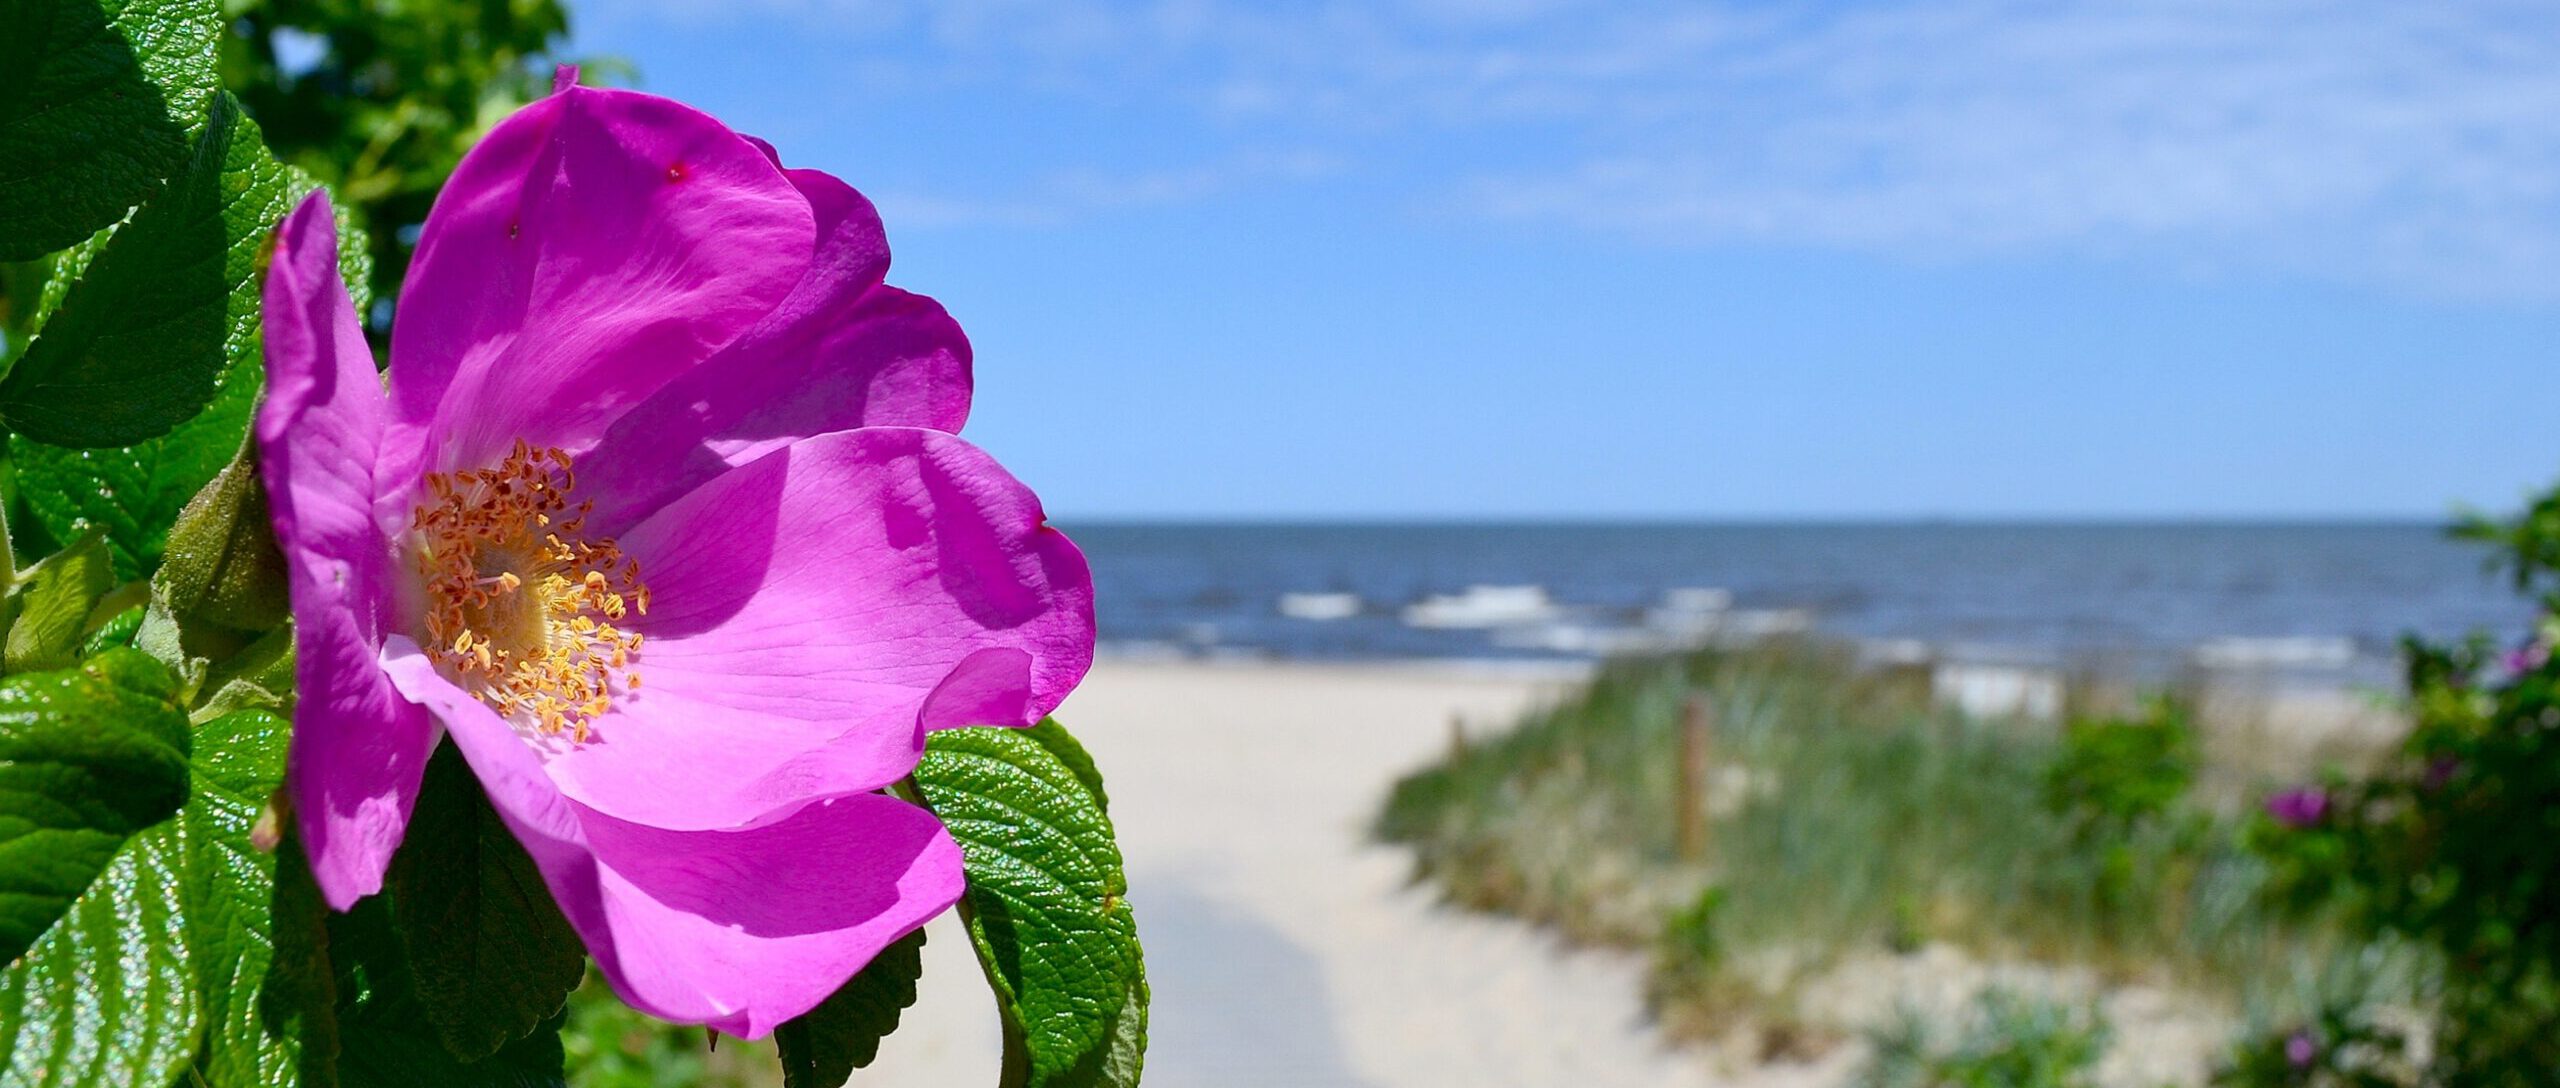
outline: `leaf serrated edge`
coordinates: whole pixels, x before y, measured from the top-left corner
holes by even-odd
[[[1087,1070],[1110,1086],[1133,1086],[1143,1066],[1146,1004],[1150,993],[1133,911],[1127,900],[1125,865],[1090,756],[1081,772],[1054,745],[1060,740],[1081,754],[1082,749],[1051,720],[1040,724],[1058,735],[1051,739],[993,727],[936,732],[916,774],[895,787],[899,795],[934,812],[949,825],[1019,828],[995,819],[944,816],[930,801],[918,779],[933,777],[926,763],[937,758],[977,764],[980,773],[997,768],[1038,782],[1071,809],[1077,796],[1089,803],[1095,817],[1091,836],[1079,835],[982,789],[954,787],[958,800],[975,801],[1024,816],[1026,821],[1057,833],[1097,875],[1103,895],[1098,901],[995,843],[981,840],[976,845],[1006,863],[988,867],[1036,873],[1055,886],[1068,902],[1094,902],[1093,927],[1043,923],[1065,934],[1099,936],[1113,952],[1111,964],[1098,964],[1079,940],[1068,941],[1077,961],[1090,971],[1125,979],[1118,1008],[1103,1031],[1061,1074]],[[1038,908],[1037,903],[973,881],[956,906],[991,989],[996,993],[1005,1040],[1001,1088],[1027,1088],[1036,1070],[1020,996],[999,969],[975,898],[982,893],[1011,907]],[[1054,964],[1039,948],[1018,948],[1016,953]],[[1072,1005],[1091,1004],[1071,997]]]

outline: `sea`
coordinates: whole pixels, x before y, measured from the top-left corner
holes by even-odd
[[[1426,659],[1527,665],[1588,663],[1608,656],[1800,634],[1848,641],[1879,657],[2103,669],[2150,676],[2188,667],[2265,670],[2323,681],[2387,683],[2404,633],[2446,638],[2480,629],[2515,638],[2532,609],[2488,564],[2480,546],[2448,539],[2437,523],[2168,523],[1068,523],[1063,526],[1093,564],[1103,653],[1127,657],[1340,661]]]

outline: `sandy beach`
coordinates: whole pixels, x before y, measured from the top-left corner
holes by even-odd
[[[1560,948],[1550,936],[1519,923],[1449,911],[1407,882],[1408,862],[1399,851],[1368,844],[1362,830],[1389,781],[1448,745],[1452,718],[1491,730],[1556,687],[1558,680],[1407,666],[1274,666],[1104,662],[1059,714],[1089,745],[1105,770],[1147,948],[1154,999],[1147,1083],[1162,1086],[1671,1086],[1709,1083],[1703,1060],[1662,1049],[1641,1013],[1639,959],[1630,955]],[[956,926],[947,917],[930,928],[923,994],[862,1084],[932,1086],[993,1083],[998,1040],[982,981]]]
[[[1668,1048],[1643,1009],[1644,957],[1631,951],[1565,947],[1551,932],[1498,916],[1452,910],[1411,880],[1408,854],[1370,841],[1364,830],[1393,779],[1444,754],[1455,722],[1472,738],[1506,728],[1525,710],[1570,689],[1577,672],[1510,672],[1452,664],[1312,665],[1104,661],[1060,712],[1104,768],[1146,946],[1154,999],[1146,1082],[1164,1088],[1420,1088],[1478,1086],[1806,1088],[1844,1083],[1866,1056],[1862,1044],[1835,1048],[1807,1062],[1758,1063],[1744,1047]],[[1813,999],[1839,1027],[1884,1023],[1900,1007],[1959,1017],[1977,992],[1993,985],[2079,1002],[2101,997],[2121,1039],[2100,1071],[2106,1084],[2201,1083],[2229,1028],[2226,1012],[2150,986],[2107,986],[2085,969],[1985,962],[1936,943],[1912,956],[1865,955],[1813,981]],[[920,999],[859,1084],[921,1087],[994,1083],[1000,1041],[986,989],[955,919],[931,924]],[[2316,751],[2338,742],[2337,732],[2377,729],[2379,711],[2338,692],[2274,697],[2256,711],[2272,734],[2239,740],[2256,755]]]

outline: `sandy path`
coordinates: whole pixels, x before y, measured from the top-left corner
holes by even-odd
[[[1639,1009],[1640,963],[1630,955],[1560,951],[1549,938],[1517,923],[1447,912],[1406,884],[1407,861],[1399,852],[1368,845],[1361,831],[1389,780],[1445,747],[1452,714],[1483,723],[1503,721],[1541,695],[1533,681],[1394,668],[1213,666],[1113,663],[1100,666],[1062,712],[1105,769],[1147,950],[1155,998],[1147,1082],[1156,1088],[1290,1086],[1674,1086],[1709,1082],[1699,1061],[1660,1050]],[[987,996],[963,940],[947,918],[930,929],[924,995],[861,1084],[962,1087],[993,1084],[997,1041]]]

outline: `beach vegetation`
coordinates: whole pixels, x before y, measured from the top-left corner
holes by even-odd
[[[1857,1088],[2096,1088],[2098,1066],[2109,1040],[2110,1028],[2100,1011],[2000,989],[1984,990],[1963,1025],[1950,1040],[1926,1014],[1906,1009],[1888,1026],[1870,1033],[1871,1058],[1856,1081]]]
[[[1417,875],[1458,904],[1548,922],[1576,939],[1650,949],[1652,1007],[1677,1036],[1743,1039],[1764,1060],[1866,1036],[1875,1056],[1868,1083],[2080,1083],[2034,1054],[2109,1036],[2004,996],[1969,1012],[1940,1006],[1938,1026],[1971,1023],[1951,1050],[1935,1051],[1904,1009],[1892,1028],[1850,977],[1889,987],[1896,961],[2005,965],[1974,972],[1978,983],[2012,967],[2097,997],[2143,989],[2209,1012],[2225,1034],[2194,1067],[2235,1085],[2455,1086],[2545,1083],[2560,1057],[2560,685],[2560,488],[2508,519],[2466,518],[2456,534],[2485,544],[2533,609],[2522,636],[2404,641],[2403,735],[2284,771],[2275,748],[2228,741],[2250,727],[2206,718],[2193,689],[2112,702],[2075,691],[2062,722],[1970,715],[1930,699],[1924,677],[1861,664],[1847,647],[1797,640],[1611,662],[1575,693],[1397,783],[1373,830],[1414,850]]]
[[[1973,716],[1932,700],[1924,683],[1894,669],[1863,667],[1849,648],[1809,640],[1611,662],[1584,689],[1398,783],[1376,820],[1378,836],[1413,848],[1418,875],[1457,904],[1549,922],[1576,939],[1651,950],[1650,1001],[1668,1030],[1687,1038],[1752,1037],[1745,1048],[1766,1057],[1815,1052],[1869,1030],[1838,992],[1842,976],[1891,974],[1877,965],[1933,955],[2076,971],[2095,990],[2138,983],[2235,1016],[2254,1007],[2304,1012],[2337,991],[2387,1003],[2405,988],[2409,955],[2350,935],[2334,907],[2279,912],[2268,900],[2277,869],[2245,840],[2256,819],[2250,791],[2220,787],[2189,698],[2162,694],[2101,711],[2090,704],[2063,723]]]

